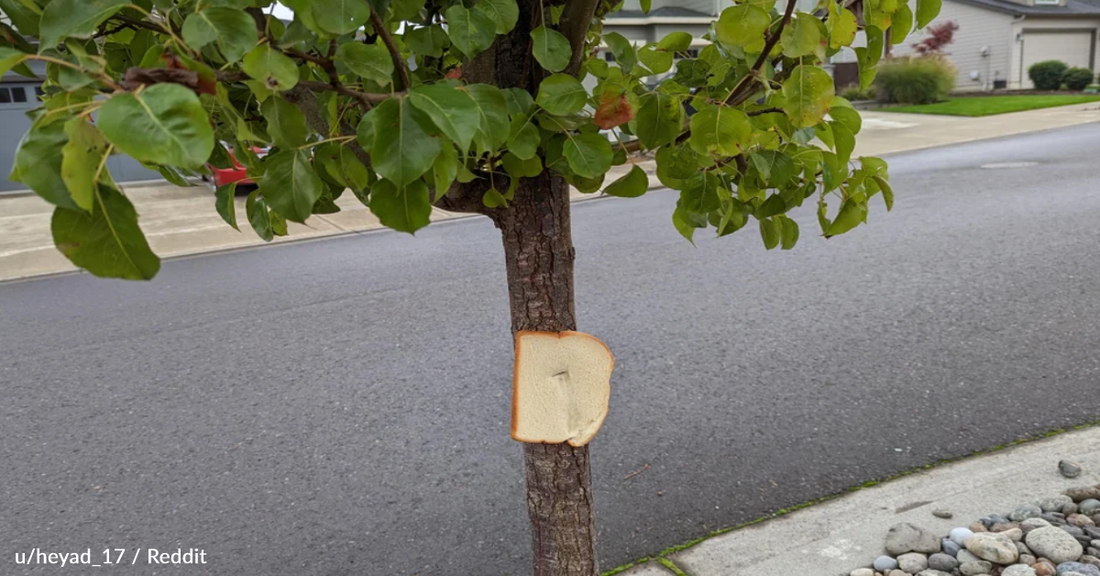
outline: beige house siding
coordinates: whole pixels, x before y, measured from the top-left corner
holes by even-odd
[[[1013,19],[1011,15],[948,0],[943,3],[941,12],[934,22],[954,21],[959,27],[954,36],[954,42],[946,47],[945,52],[958,69],[956,91],[978,90],[991,90],[995,80],[1011,80],[1014,43]],[[928,36],[923,30],[914,32],[902,44],[893,46],[892,53],[899,56],[913,53],[912,45],[921,41]],[[983,47],[986,53],[983,57]]]

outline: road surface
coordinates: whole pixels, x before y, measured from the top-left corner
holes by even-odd
[[[114,567],[110,573],[149,574],[144,550],[204,549],[207,565],[157,568],[154,573],[281,576],[400,575],[522,575],[530,564],[519,446],[509,439],[511,349],[502,255],[497,233],[486,218],[439,223],[413,237],[383,232],[171,261],[151,283],[127,283],[74,275],[0,285],[0,573],[60,574],[57,569],[13,564],[16,551],[142,550],[138,565]],[[574,205],[579,328],[604,338],[616,355],[611,414],[592,446],[603,569],[873,478],[996,445],[1024,435],[1095,419],[1100,381],[1100,125],[1087,126],[894,156],[889,160],[898,202],[892,214],[876,207],[867,226],[828,241],[817,237],[812,205],[797,214],[803,237],[794,252],[765,252],[754,229],[718,240],[701,233],[696,249],[678,237],[669,220],[675,195],[657,191],[637,200],[604,199]],[[70,566],[64,574],[108,573]]]

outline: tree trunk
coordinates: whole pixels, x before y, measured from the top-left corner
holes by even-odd
[[[557,332],[576,329],[573,274],[574,252],[571,239],[569,194],[568,187],[561,177],[545,170],[539,177],[523,179],[509,208],[495,213],[492,218],[502,234],[506,262],[513,333],[524,330]],[[598,572],[594,546],[595,534],[588,446],[575,448],[567,444],[524,444],[528,511],[533,530],[534,576],[596,576]]]

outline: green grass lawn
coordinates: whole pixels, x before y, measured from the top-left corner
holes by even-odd
[[[940,103],[921,105],[891,106],[880,108],[883,111],[975,117],[1091,102],[1100,101],[1100,95],[1088,94],[1068,94],[1066,95],[1023,95],[950,98]]]

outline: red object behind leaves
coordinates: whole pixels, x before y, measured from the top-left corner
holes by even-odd
[[[935,54],[940,54],[945,47],[953,42],[953,33],[958,30],[959,26],[954,21],[946,21],[933,26],[928,26],[925,30],[928,36],[919,43],[912,44],[912,48],[919,54],[923,56]]]
[[[611,129],[626,123],[634,118],[635,113],[625,94],[622,94],[617,96],[612,93],[605,93],[600,97],[600,102],[594,117],[594,123],[602,129]]]
[[[462,66],[458,66],[448,72],[445,76],[448,79],[461,79],[463,72]]]

